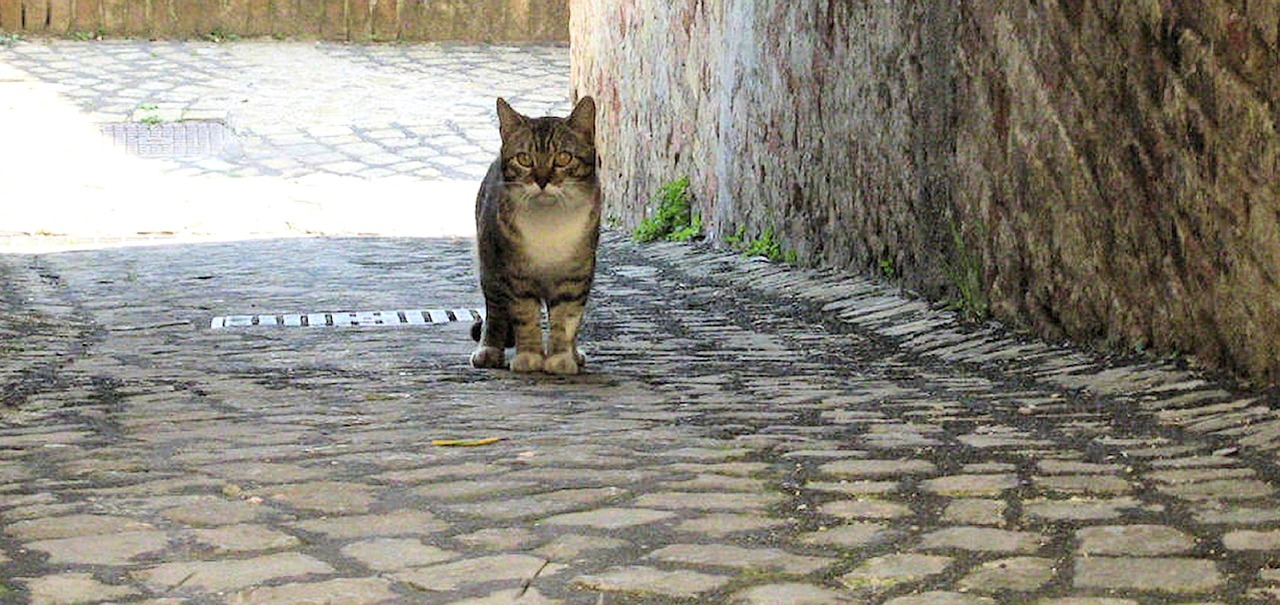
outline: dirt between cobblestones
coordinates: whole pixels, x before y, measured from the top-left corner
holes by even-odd
[[[585,334],[589,372],[570,379],[471,369],[467,324],[360,328],[208,328],[209,317],[221,314],[476,307],[469,239],[318,238],[162,245],[0,257],[14,289],[4,299],[10,318],[36,308],[48,332],[19,327],[3,360],[10,401],[0,417],[0,595],[4,602],[239,603],[307,602],[504,603],[1148,603],[1263,602],[1276,592],[1280,519],[1267,397],[1226,388],[1168,363],[1111,363],[1070,348],[1025,340],[993,327],[969,326],[871,281],[831,272],[802,270],[685,245],[637,245],[610,233]],[[432,439],[503,439],[477,447],[438,447]],[[47,353],[58,360],[37,377],[20,370]]]

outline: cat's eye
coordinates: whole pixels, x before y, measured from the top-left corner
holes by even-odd
[[[572,160],[572,156],[568,153],[563,151],[556,154],[553,161],[555,166],[562,168],[568,165]]]
[[[531,168],[533,163],[531,156],[527,153],[522,152],[515,155],[515,162],[520,166],[526,168]]]

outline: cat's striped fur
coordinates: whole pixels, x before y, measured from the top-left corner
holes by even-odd
[[[479,346],[471,356],[471,365],[481,368],[505,367],[505,348],[515,345],[516,355],[509,365],[513,371],[576,374],[585,360],[577,348],[577,335],[594,275],[600,223],[600,198],[594,141],[595,102],[589,96],[580,100],[569,117],[528,118],[514,111],[502,98],[496,101],[502,144],[500,157],[492,164],[479,190],[476,206],[478,267],[481,287],[485,298],[486,320],[472,329]],[[543,306],[547,311],[549,329],[545,350],[541,322]]]

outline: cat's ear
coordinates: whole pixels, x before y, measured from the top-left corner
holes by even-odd
[[[496,103],[501,136],[505,138],[511,132],[522,125],[526,122],[526,118],[517,112],[502,98],[498,98]]]
[[[585,96],[579,100],[571,114],[567,119],[568,125],[575,131],[580,133],[590,141],[594,141],[596,106],[594,100],[591,96]]]

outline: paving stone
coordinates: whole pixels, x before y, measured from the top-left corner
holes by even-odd
[[[575,534],[561,534],[545,544],[530,552],[556,562],[565,562],[579,559],[585,555],[599,551],[620,549],[629,546],[629,542],[611,537],[591,536]]]
[[[196,561],[167,563],[133,572],[133,576],[148,585],[164,591],[177,590],[201,590],[213,592],[240,590],[274,580],[297,578],[320,574],[329,574],[335,571],[331,566],[314,558],[298,553],[280,553],[253,558],[216,561]]]
[[[996,601],[990,598],[956,592],[935,591],[899,597],[886,601],[884,605],[996,605]]]
[[[129,586],[111,585],[100,582],[89,573],[65,573],[23,580],[30,594],[30,602],[34,604],[51,605],[71,605],[85,603],[95,603],[133,596],[139,594],[138,590]],[[0,597],[6,592],[0,583]]]
[[[1146,505],[1140,500],[1130,497],[1121,497],[1117,498],[1106,498],[1034,499],[1023,502],[1023,514],[1029,518],[1050,521],[1081,521],[1118,519],[1127,514],[1145,509]]]
[[[864,480],[862,481],[840,481],[836,482],[824,481],[815,481],[807,482],[804,487],[810,490],[858,496],[870,496],[891,494],[900,491],[900,481],[876,481]]]
[[[283,484],[320,479],[326,476],[325,469],[288,463],[253,461],[245,461],[216,464],[205,467],[203,471],[209,474],[232,482],[237,485],[252,484]]]
[[[652,523],[672,518],[676,516],[672,512],[635,508],[615,508],[607,507],[590,511],[553,516],[542,520],[540,523],[548,525],[577,526],[584,526],[602,529],[616,529]]]
[[[836,563],[835,559],[824,558],[792,554],[775,548],[746,548],[730,545],[702,544],[674,544],[654,551],[646,557],[664,562],[739,568],[745,570],[774,570],[792,574],[810,574],[826,568]]]
[[[922,460],[842,460],[824,464],[819,467],[819,471],[825,474],[845,477],[868,478],[883,478],[887,477],[932,475],[937,473],[937,468],[933,463]]]
[[[1079,474],[1117,474],[1125,470],[1121,465],[1106,463],[1092,463],[1069,460],[1042,460],[1037,465],[1039,472],[1048,475]]]
[[[712,513],[703,516],[685,520],[674,526],[675,531],[700,534],[716,538],[722,538],[735,534],[765,530],[775,530],[785,528],[793,524],[790,521],[750,514]]]
[[[441,532],[449,526],[427,511],[409,510],[401,510],[383,514],[320,518],[294,523],[293,526],[304,531],[322,534],[335,539],[345,539],[378,536],[427,535]]]
[[[939,495],[953,497],[996,496],[1008,490],[1016,489],[1020,483],[1017,475],[1011,474],[967,474],[944,476],[926,480],[921,482],[921,489]]]
[[[1034,477],[1034,485],[1041,490],[1050,493],[1070,495],[1087,495],[1106,496],[1123,495],[1132,492],[1132,487],[1128,481],[1120,478],[1108,475],[1053,475]]]
[[[724,462],[715,464],[682,464],[678,463],[667,465],[666,469],[673,472],[688,472],[701,474],[708,473],[714,473],[738,477],[747,477],[768,471],[770,465],[760,462]]]
[[[821,505],[819,509],[821,513],[847,519],[897,519],[910,516],[914,513],[908,505],[890,501],[867,498],[852,500],[838,500]]]
[[[943,550],[954,549],[974,552],[1033,553],[1039,551],[1047,539],[1036,533],[1015,531],[978,527],[954,527],[934,531],[922,536],[919,547],[926,550]]]
[[[887,524],[871,522],[855,522],[849,524],[826,528],[798,536],[798,541],[803,544],[854,549],[890,542],[902,536],[901,532],[890,528]]]
[[[747,512],[760,510],[781,502],[782,496],[769,493],[756,494],[738,493],[661,492],[651,492],[638,496],[632,503],[637,507],[670,510],[731,511]]]
[[[234,594],[227,599],[228,605],[278,605],[312,603],[320,603],[350,605],[370,605],[395,601],[401,597],[392,589],[390,581],[380,578],[341,578],[332,580],[310,583],[294,583],[278,586],[253,588]]]
[[[57,564],[112,565],[126,564],[143,555],[161,551],[169,547],[170,537],[165,531],[128,531],[109,535],[95,535],[28,542],[24,547],[48,554],[48,563]]]
[[[239,524],[254,521],[275,511],[259,502],[251,502],[244,500],[226,500],[219,498],[207,498],[195,503],[169,508],[161,512],[162,516],[172,521],[191,526],[213,526]]]
[[[643,595],[656,595],[692,599],[725,586],[733,577],[708,574],[685,570],[668,571],[644,566],[629,566],[599,574],[582,576],[574,580],[573,584],[575,588],[605,592],[616,592]]]
[[[375,499],[373,488],[367,485],[349,482],[329,481],[320,481],[310,483],[276,486],[261,492],[262,496],[274,502],[279,502],[295,508],[317,511],[328,514],[347,514],[368,512]]]
[[[501,475],[511,470],[502,466],[473,462],[458,464],[445,464],[415,469],[392,471],[375,476],[377,480],[395,483],[404,483],[413,484],[457,477],[461,477],[467,480],[475,480],[490,481],[485,476],[496,475]],[[430,494],[431,486],[427,486],[423,488]]]
[[[545,517],[576,510],[598,502],[617,498],[625,493],[625,489],[609,488],[570,489],[503,500],[452,505],[449,510],[460,514],[502,521],[532,518]]]
[[[190,534],[199,544],[213,548],[217,552],[245,552],[284,549],[300,545],[301,541],[289,534],[258,525],[232,525],[211,529],[190,530]]]
[[[482,597],[478,597],[449,602],[447,605],[510,605],[514,604],[523,605],[558,605],[564,601],[546,597],[534,587],[522,588],[498,591]]]
[[[489,480],[469,480],[433,483],[415,488],[414,493],[422,496],[447,500],[477,499],[530,491],[536,489],[539,484],[529,481]]]
[[[1248,500],[1269,497],[1275,494],[1275,489],[1269,484],[1262,480],[1230,479],[1203,482],[1157,486],[1158,490],[1166,494],[1179,498],[1192,501],[1215,500]]]
[[[1075,534],[1079,544],[1078,551],[1083,556],[1100,555],[1149,556],[1180,554],[1188,552],[1195,548],[1196,542],[1194,537],[1171,527],[1156,525],[1134,524],[1090,527],[1078,530]]]
[[[1051,446],[1051,442],[1038,439],[1025,432],[1013,427],[997,426],[990,426],[981,428],[970,434],[958,436],[957,440],[971,447],[990,450],[994,449],[1023,448]]]
[[[1217,502],[1207,502],[1212,508],[1195,510],[1194,515],[1197,522],[1204,524],[1233,525],[1257,525],[1272,524],[1280,521],[1280,509],[1268,508],[1260,508],[1245,506],[1223,505]]]
[[[494,551],[522,551],[540,540],[538,536],[531,531],[522,527],[508,527],[504,528],[487,528],[466,534],[454,536],[455,540],[472,548]]]
[[[944,573],[954,561],[952,557],[920,554],[896,554],[877,557],[865,561],[849,572],[841,576],[840,580],[845,586],[855,589],[885,589],[904,583],[915,582]]]
[[[379,571],[392,571],[410,567],[424,566],[443,562],[458,558],[458,554],[431,545],[423,544],[420,540],[412,538],[377,538],[353,543],[341,548],[342,554],[358,561],[371,569]]]
[[[1256,475],[1256,470],[1249,468],[1229,468],[1213,467],[1211,468],[1181,468],[1149,472],[1144,477],[1161,483],[1170,484],[1196,483],[1200,482],[1252,477]]]
[[[791,583],[758,586],[737,592],[731,598],[730,602],[745,605],[775,605],[784,603],[790,605],[837,605],[853,603],[852,598],[839,592],[825,588],[808,584]]]
[[[38,540],[79,537],[90,535],[101,535],[140,531],[154,529],[152,525],[132,518],[115,516],[79,514],[75,515],[48,517],[18,521],[5,526],[5,533],[21,540]]]
[[[977,499],[957,499],[948,503],[943,512],[942,517],[943,521],[962,525],[977,525],[1000,526],[1005,525],[1005,513],[1009,505],[1003,500]]]
[[[549,577],[559,572],[564,567],[535,556],[515,554],[501,554],[485,557],[480,557],[401,571],[395,574],[395,578],[412,586],[417,590],[432,591],[454,591],[471,584],[500,581],[517,582],[532,578],[536,573],[538,577]]]
[[[1057,569],[1053,559],[1030,557],[1016,557],[985,562],[968,573],[959,583],[960,588],[967,590],[990,593],[1004,591],[1031,592],[1038,590],[1054,579]]]
[[[716,474],[700,475],[691,479],[680,481],[666,482],[665,487],[677,491],[730,491],[757,492],[765,490],[765,482],[758,479],[720,475]]]
[[[1037,605],[1139,605],[1139,601],[1131,599],[1104,597],[1065,597],[1061,598],[1047,598],[1037,601]]]
[[[1149,591],[1179,594],[1191,594],[1208,592],[1222,586],[1226,579],[1213,561],[1195,559],[1169,558],[1092,557],[1075,559],[1074,585],[1078,588]]]
[[[1239,551],[1280,551],[1280,530],[1261,531],[1247,530],[1238,530],[1226,533],[1222,538],[1223,544],[1227,549]]]

